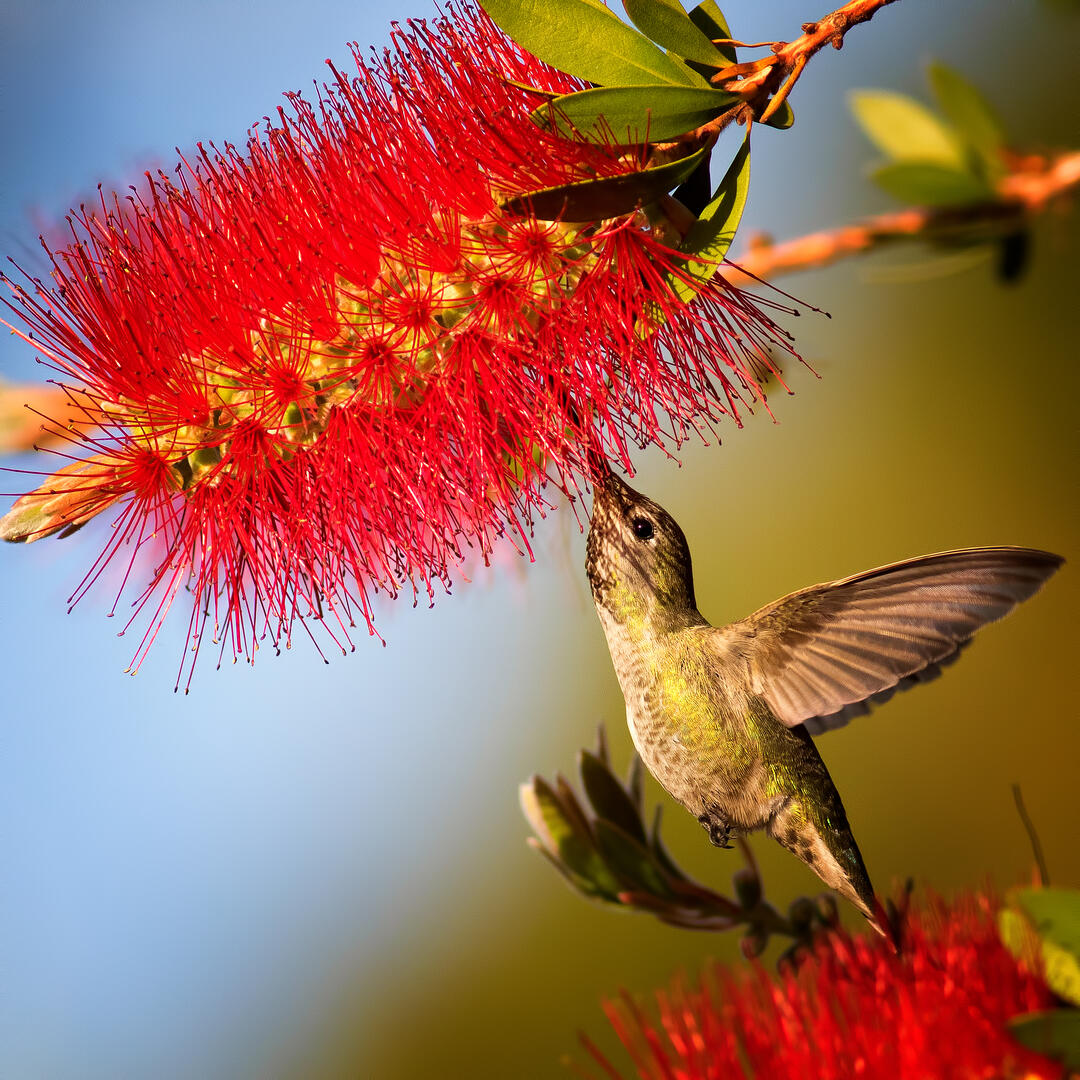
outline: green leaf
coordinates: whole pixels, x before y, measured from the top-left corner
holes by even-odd
[[[609,770],[593,754],[582,750],[579,755],[579,765],[585,793],[596,815],[612,823],[644,845],[646,841],[644,826],[630,796]]]
[[[552,125],[567,137],[578,135],[603,143],[612,141],[630,144],[674,138],[707,123],[739,100],[736,95],[705,87],[692,87],[628,85],[590,89],[562,96],[534,111],[533,119],[542,126]]]
[[[708,38],[691,20],[678,0],[623,0],[623,6],[634,25],[655,43],[674,52],[680,57],[715,67],[723,66],[726,60]]]
[[[632,758],[629,769],[626,784],[626,790],[639,816],[643,813],[644,801],[644,792],[643,788],[644,780],[644,767],[640,756],[635,753]]]
[[[1057,995],[1080,1007],[1080,892],[1066,889],[1021,889],[1010,894],[1010,899],[1027,917],[1035,934],[1041,943],[1042,964],[1047,984]]]
[[[867,136],[888,156],[897,161],[933,162],[959,170],[965,167],[964,156],[953,132],[924,106],[906,96],[890,92],[873,90],[852,93],[850,101],[855,117]]]
[[[705,0],[690,11],[688,16],[691,22],[711,41],[715,39],[731,39],[732,35],[726,19],[715,0]],[[726,45],[716,47],[728,64],[737,63],[735,47]]]
[[[1008,1026],[1011,1033],[1021,1044],[1034,1051],[1063,1064],[1070,1069],[1080,1068],[1080,1011],[1069,1009],[1061,1009],[1027,1014],[1010,1020]]]
[[[20,496],[0,519],[0,540],[16,543],[29,543],[54,535],[65,538],[82,528],[86,523],[117,501],[122,489],[116,482],[117,461],[106,455],[95,455],[60,468],[35,491]]]
[[[597,820],[594,825],[597,844],[609,869],[621,879],[656,896],[671,896],[671,891],[647,849],[620,829],[605,820]]]
[[[666,55],[684,69],[688,74],[688,81],[692,86],[707,88],[712,88],[708,77],[714,70],[713,65],[705,65],[689,60],[685,60],[670,49]]]
[[[731,245],[748,196],[750,175],[750,140],[748,132],[740,148],[720,183],[712,200],[701,213],[697,222],[693,225],[681,246],[681,250],[696,257],[682,264],[679,275],[668,275],[668,285],[682,301],[689,301],[715,273]]]
[[[614,896],[621,888],[619,881],[611,874],[589,836],[582,834],[568,817],[565,809],[553,789],[539,776],[520,787],[520,800],[523,811],[540,842],[550,855],[558,860],[580,890],[590,895]]]
[[[903,161],[883,166],[871,172],[871,178],[889,194],[903,202],[917,205],[938,206],[961,205],[981,202],[993,198],[993,190],[984,180],[960,168],[943,165],[936,162]]]
[[[673,860],[666,848],[661,838],[662,806],[656,806],[648,846],[655,861],[671,882],[676,883],[687,883],[689,879]]]
[[[1030,922],[1020,911],[1010,907],[1003,907],[998,913],[998,929],[1000,938],[1013,955],[1027,967],[1034,968],[1041,965],[1041,943]]]
[[[932,62],[928,70],[930,84],[941,110],[970,149],[988,177],[993,180],[1005,173],[1005,166],[1000,153],[1004,142],[1004,133],[997,117],[979,91],[953,69],[940,62]]]
[[[1028,915],[1040,937],[1080,956],[1080,890],[1057,888],[1027,888],[1010,893],[1010,900]]]
[[[692,75],[639,32],[623,22],[598,0],[480,0],[484,10],[505,33],[526,50],[560,70],[589,82],[610,86],[648,84],[691,85]]]
[[[776,111],[765,123],[765,125],[779,129],[786,129],[792,126],[794,122],[794,116],[792,108],[788,101],[784,100]]]
[[[639,205],[647,205],[685,181],[709,151],[704,147],[694,154],[662,166],[620,176],[592,179],[518,195],[502,203],[503,209],[516,214],[531,214],[542,221],[560,219],[567,222],[597,221],[631,212]]]

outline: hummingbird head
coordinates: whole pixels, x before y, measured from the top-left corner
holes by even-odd
[[[591,524],[587,544],[586,569],[596,604],[624,621],[633,609],[658,609],[669,612],[696,610],[689,548],[683,531],[666,510],[632,488],[608,469],[595,480]]]

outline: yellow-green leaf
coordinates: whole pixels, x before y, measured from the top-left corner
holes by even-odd
[[[711,41],[715,39],[731,39],[732,35],[727,21],[721,10],[714,0],[704,0],[689,12],[690,21]],[[736,63],[736,51],[732,45],[716,46],[728,65]]]
[[[623,22],[598,0],[481,0],[482,7],[504,32],[526,50],[560,70],[589,82],[607,86],[631,84],[662,84],[691,85],[692,74],[682,65],[675,62],[637,30]]]
[[[788,100],[784,100],[770,118],[765,121],[766,126],[782,129],[790,128],[794,122],[794,117],[793,110]]]
[[[634,25],[654,42],[684,58],[716,67],[724,65],[727,61],[710,40],[691,20],[678,0],[622,0],[624,9]]]
[[[1022,913],[1030,925],[1031,932],[1041,946],[1041,961],[1047,985],[1058,995],[1080,1007],[1080,891],[1050,888],[1014,890],[1010,895],[1010,900],[1018,916]],[[1014,946],[1015,935],[1011,938],[1003,933],[1003,939],[1013,952],[1022,956]]]
[[[737,96],[708,87],[689,87],[638,85],[589,89],[560,97],[534,111],[533,118],[543,126],[551,125],[568,137],[577,135],[603,143],[633,144],[674,138],[706,124],[739,100]]]
[[[935,115],[919,103],[903,95],[887,91],[869,90],[851,94],[851,106],[858,123],[878,148],[895,161],[933,162],[959,170],[965,167],[964,155],[954,133]]]
[[[681,300],[689,301],[716,272],[731,245],[748,197],[750,176],[750,139],[748,131],[736,155],[720,183],[712,200],[689,231],[681,247],[682,251],[695,257],[682,264],[679,275],[669,275],[668,285]]]
[[[942,112],[972,152],[987,176],[992,180],[1001,176],[1006,169],[1000,153],[1004,143],[1004,134],[998,118],[977,89],[954,70],[941,62],[932,62],[928,70],[930,84]]]
[[[581,832],[570,818],[554,790],[541,777],[534,777],[532,781],[521,786],[520,797],[522,809],[543,848],[562,865],[578,888],[587,894],[613,896],[620,890],[620,884],[607,868],[589,836]]]

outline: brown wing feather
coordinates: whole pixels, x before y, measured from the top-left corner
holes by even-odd
[[[737,623],[716,631],[715,642],[727,661],[744,659],[754,691],[764,696],[775,713],[788,727],[804,722],[813,734],[841,725],[897,691],[935,677],[980,627],[1002,617],[1034,593],[1063,562],[1059,556],[1029,548],[989,547],[946,552],[903,561],[790,594]]]

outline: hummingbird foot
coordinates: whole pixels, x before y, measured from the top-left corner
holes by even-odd
[[[732,828],[730,824],[720,816],[718,807],[713,806],[710,811],[699,815],[697,820],[703,825],[708,832],[711,843],[716,846],[723,849],[730,849],[734,846],[730,843]]]

